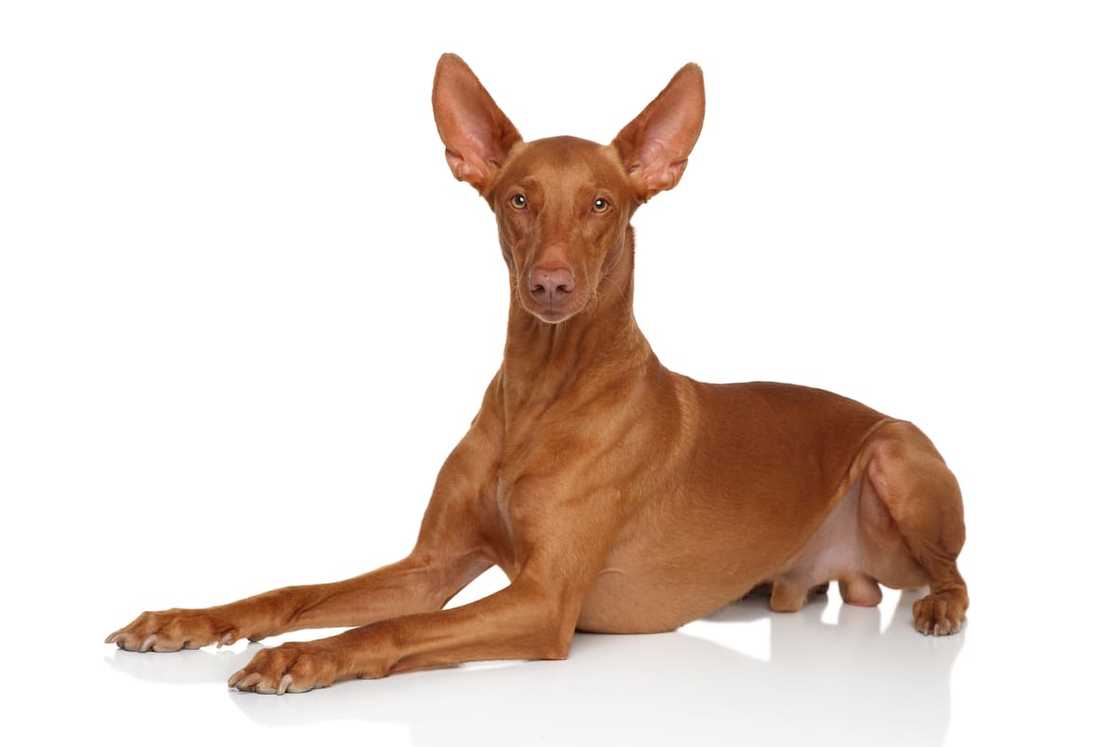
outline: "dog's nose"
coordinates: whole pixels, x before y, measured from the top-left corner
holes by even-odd
[[[530,292],[534,299],[540,302],[556,303],[564,301],[575,290],[575,281],[571,270],[566,267],[554,267],[550,268],[534,267],[530,273],[529,282]]]

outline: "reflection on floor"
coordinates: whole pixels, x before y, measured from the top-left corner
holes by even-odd
[[[283,726],[353,719],[406,725],[414,745],[467,743],[567,745],[586,741],[592,731],[596,742],[675,744],[726,740],[726,734],[738,734],[745,743],[942,744],[949,723],[949,674],[966,635],[934,639],[918,635],[910,625],[910,606],[918,594],[904,593],[889,624],[881,631],[881,622],[891,607],[861,609],[830,602],[829,611],[840,606],[835,625],[823,622],[824,597],[795,614],[771,614],[764,600],[751,598],[674,633],[644,636],[578,635],[568,661],[481,665],[400,675],[381,680],[344,683],[325,690],[282,698],[230,692],[230,702],[248,718],[267,726]],[[107,660],[114,668],[143,679],[171,683],[213,682],[216,688],[258,649],[254,645],[243,650],[152,655],[117,652]],[[734,645],[735,635],[755,636],[769,626],[769,654],[746,655]]]

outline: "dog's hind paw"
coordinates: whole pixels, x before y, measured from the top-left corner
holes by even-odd
[[[913,607],[913,618],[915,627],[921,634],[940,636],[956,634],[960,631],[964,616],[964,607],[955,595],[947,594],[930,594],[914,602]]]

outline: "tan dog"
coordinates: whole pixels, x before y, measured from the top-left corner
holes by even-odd
[[[797,611],[811,590],[836,578],[846,603],[875,606],[882,598],[879,586],[932,588],[912,609],[919,632],[940,635],[958,632],[969,601],[955,561],[965,538],[958,484],[934,447],[917,428],[825,391],[775,383],[716,385],[699,383],[663,368],[635,323],[632,310],[634,244],[630,216],[650,197],[677,184],[700,132],[704,110],[703,74],[695,64],[683,67],[654,101],[607,146],[567,136],[525,142],[462,60],[445,54],[437,66],[433,97],[436,122],[452,172],[481,192],[497,217],[501,249],[509,268],[510,301],[505,357],[469,430],[441,469],[412,554],[395,564],[333,584],[284,588],[218,607],[145,613],[107,640],[134,651],[171,651],[316,627],[360,626],[331,638],[261,650],[229,685],[262,693],[302,691],[340,681],[477,660],[565,658],[575,630],[632,633],[672,630],[766,585],[774,611]],[[512,582],[497,594],[455,609],[441,609],[465,584],[496,563]]]

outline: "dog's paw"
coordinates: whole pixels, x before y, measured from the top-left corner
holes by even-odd
[[[240,638],[241,634],[235,626],[208,610],[171,609],[164,611],[143,613],[128,625],[106,637],[105,643],[116,643],[119,648],[131,651],[146,652],[172,652],[184,649],[197,649],[208,644],[230,645]]]
[[[940,636],[956,634],[960,631],[964,616],[964,607],[955,596],[942,594],[930,594],[925,597],[914,602],[913,607],[913,618],[915,627],[921,634]]]
[[[246,667],[233,674],[228,681],[228,686],[242,691],[269,694],[297,693],[329,686],[339,679],[343,670],[341,656],[330,646],[320,642],[290,642],[274,648],[267,648],[258,652]]]

